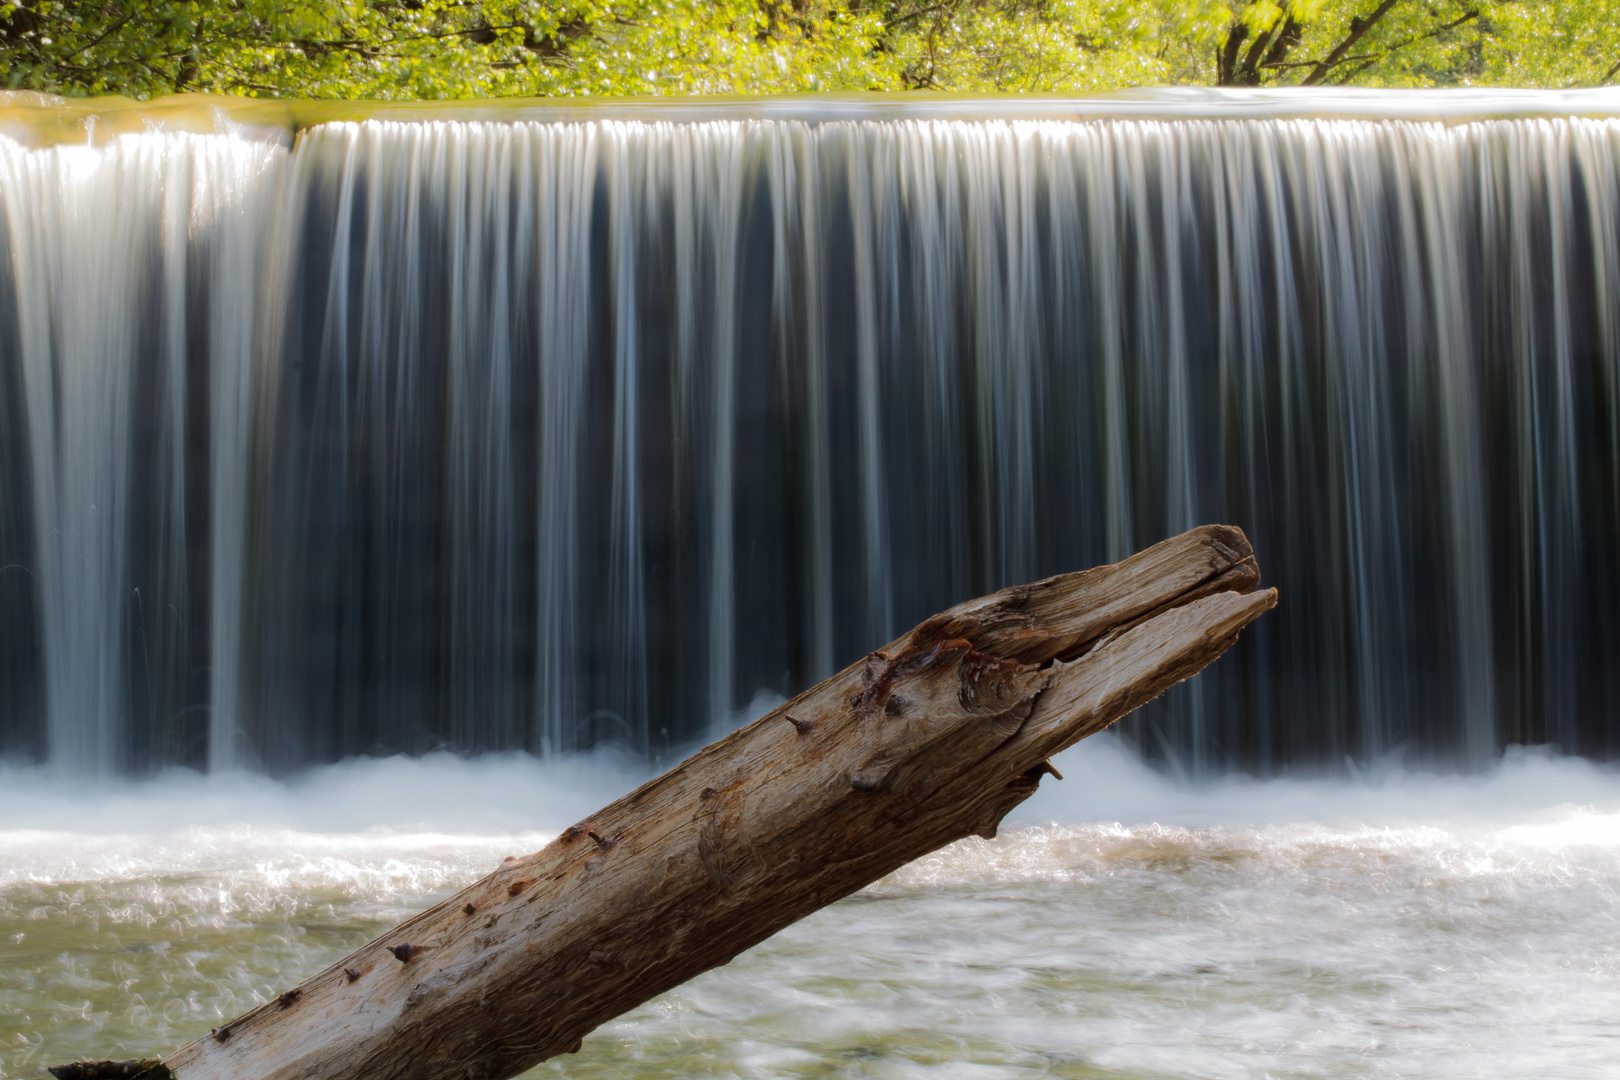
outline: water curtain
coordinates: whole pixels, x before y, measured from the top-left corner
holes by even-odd
[[[1620,746],[1620,120],[1546,117],[1468,121],[1107,117],[1087,120],[743,118],[714,120],[328,122],[285,138],[150,133],[49,150],[0,141],[0,748],[94,774],[184,765],[288,770],[354,753],[521,749],[547,754],[617,742],[656,759],[724,729],[759,691],[791,695],[955,600],[1110,559],[1204,521],[1244,527],[1284,601],[1223,663],[1127,722],[1143,754],[1190,774],[1371,760],[1400,749],[1420,761],[1479,766],[1509,742],[1543,742],[1605,758]]]

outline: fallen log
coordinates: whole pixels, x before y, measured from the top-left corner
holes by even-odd
[[[1109,725],[1222,654],[1247,624],[1276,603],[1276,590],[1256,591],[1258,572],[1247,540],[1237,528],[1211,525],[1165,541],[1117,564],[1017,587],[957,606],[571,827],[537,854],[509,860],[485,879],[384,934],[342,961],[162,1060],[105,1064],[151,1080],[172,1076],[185,1080],[504,1080],[556,1054],[577,1051],[587,1032],[658,994],[731,958],[801,918],[947,843],[969,835],[993,836],[1005,813],[1034,793],[1051,755]]]

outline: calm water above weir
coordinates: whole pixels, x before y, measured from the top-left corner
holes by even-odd
[[[1515,755],[1486,776],[1452,780],[1388,770],[1353,781],[1228,781],[1197,791],[1166,782],[1105,737],[1084,742],[1058,763],[1069,779],[1046,787],[1016,826],[994,842],[966,841],[911,866],[588,1037],[581,1053],[542,1065],[529,1076],[624,1078],[715,1077],[1185,1078],[1386,1077],[1612,1078],[1620,1023],[1620,775],[1577,760]],[[552,768],[527,759],[434,759],[343,763],[287,787],[252,778],[179,776],[86,794],[33,771],[0,775],[0,1078],[40,1077],[42,1066],[84,1054],[137,1054],[169,1049],[321,968],[393,922],[491,869],[504,855],[534,849],[637,775],[598,758]]]

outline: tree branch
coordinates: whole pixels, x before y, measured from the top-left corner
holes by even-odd
[[[1295,19],[1283,0],[1278,17],[1269,28],[1253,37],[1246,51],[1241,48],[1251,32],[1246,24],[1238,22],[1231,26],[1224,49],[1217,51],[1218,85],[1259,87],[1262,83],[1266,71],[1283,67],[1290,50],[1300,42],[1305,26]]]
[[[1238,53],[1244,40],[1248,34],[1248,27],[1239,23],[1230,28],[1224,47],[1217,50],[1217,84],[1223,86],[1237,85],[1236,74]]]
[[[117,20],[102,33],[93,40],[80,46],[67,54],[64,59],[76,56],[103,43],[108,38],[126,25],[135,17],[135,13],[132,12]]]
[[[1352,79],[1369,68],[1375,63],[1377,58],[1375,57],[1348,69],[1344,74],[1334,81],[1332,85],[1337,86],[1341,86],[1345,85]]]
[[[1446,32],[1479,17],[1479,12],[1475,10],[1467,13],[1451,22],[1397,42],[1383,51],[1341,57],[1334,66],[1355,63],[1359,64],[1347,74],[1340,77],[1331,85],[1343,85],[1351,78],[1365,70],[1378,60],[1401,50],[1417,42]],[[1311,62],[1275,65],[1280,68],[1291,68],[1313,66]]]
[[[1397,4],[1400,0],[1383,0],[1376,9],[1365,18],[1352,18],[1350,25],[1350,33],[1300,83],[1304,86],[1316,85],[1328,75],[1361,39],[1375,25]]]
[[[937,14],[946,10],[950,5],[946,3],[937,3],[911,11],[891,21],[886,20],[883,25],[885,30],[894,30],[910,22],[915,21],[929,15]]]
[[[1296,21],[1291,15],[1287,18],[1285,26],[1260,64],[1261,69],[1269,68],[1284,62],[1290,50],[1300,42],[1304,32],[1304,25]]]
[[[1257,84],[1258,68],[1274,35],[1285,24],[1286,15],[1279,15],[1278,19],[1274,21],[1271,28],[1258,35],[1243,56],[1242,67],[1244,74],[1243,81]]]
[[[492,874],[244,1015],[230,1020],[142,1073],[199,1080],[243,1078],[505,1080],[552,1056],[577,1051],[590,1030],[640,1003],[734,957],[792,922],[967,834],[993,838],[1004,816],[1035,792],[1053,754],[1112,723],[1213,661],[1278,597],[1261,588],[1250,544],[1235,527],[1209,526],[1172,538],[1116,564],[1017,587],[956,606],[566,830],[540,853],[508,860]]]

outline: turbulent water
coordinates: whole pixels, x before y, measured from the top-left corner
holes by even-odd
[[[1516,752],[1484,776],[1443,778],[1385,763],[1352,779],[1180,785],[1144,768],[1119,742],[1099,736],[1057,761],[1067,780],[1047,785],[997,841],[968,840],[918,862],[587,1037],[582,1052],[541,1065],[530,1076],[647,1077],[1253,1078],[1312,1077],[1612,1077],[1620,1023],[1620,775],[1579,760]],[[341,763],[291,783],[180,772],[88,790],[35,769],[0,774],[0,1077],[41,1076],[41,1066],[83,1055],[145,1054],[172,1048],[320,969],[395,921],[486,873],[506,855],[530,850],[640,777],[639,767],[600,755],[547,766],[524,755],[468,760],[441,756]]]
[[[1127,725],[1140,749],[1190,774],[1374,760],[1400,746],[1420,760],[1483,766],[1504,743],[1547,743],[1604,759],[1620,751],[1620,437],[1620,96],[1363,95],[1350,116],[1282,119],[1238,94],[1030,104],[1043,118],[997,118],[1008,103],[728,105],[577,109],[566,122],[505,117],[317,124],[289,143],[279,132],[125,135],[100,147],[0,148],[0,751],[94,773],[150,772],[168,763],[287,772],[354,753],[520,750],[549,755],[620,742],[654,757],[695,738],[761,688],[792,694],[944,606],[1002,585],[1109,560],[1204,520],[1242,525],[1283,600],[1224,663]]]

